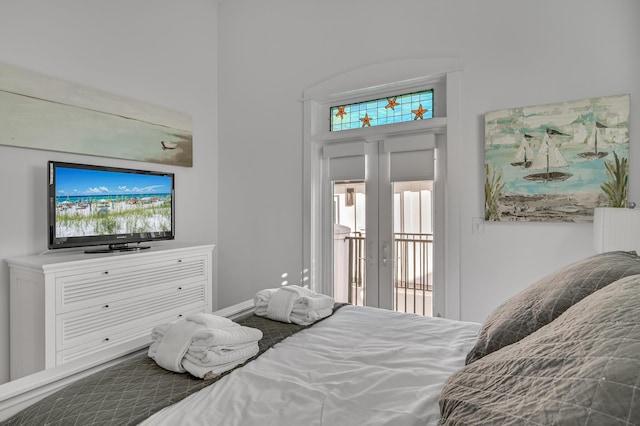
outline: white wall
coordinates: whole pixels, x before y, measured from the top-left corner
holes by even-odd
[[[394,0],[308,0],[237,0],[221,2],[219,10],[220,145],[219,240],[219,296],[221,307],[250,298],[257,289],[280,284],[280,274],[288,271],[290,283],[299,280],[302,189],[302,106],[299,101],[303,90],[338,74],[370,64],[404,58],[455,56],[462,60],[462,136],[466,147],[463,170],[449,170],[464,181],[461,240],[451,243],[459,245],[461,256],[461,318],[479,321],[500,302],[554,269],[593,253],[590,224],[486,223],[482,234],[472,234],[472,217],[483,217],[483,167],[484,113],[491,110],[626,93],[631,93],[631,200],[640,200],[640,149],[634,134],[640,115],[637,100],[640,94],[640,56],[638,52],[640,4],[637,0]]]
[[[219,308],[250,298],[259,288],[300,280],[302,209],[302,105],[299,101],[303,90],[335,75],[373,63],[412,57],[459,56],[463,63],[463,135],[467,145],[464,170],[455,170],[465,183],[460,247],[462,260],[462,319],[481,320],[495,305],[551,270],[592,253],[589,224],[486,224],[484,234],[471,234],[471,218],[483,215],[483,113],[498,109],[630,92],[632,105],[631,198],[639,201],[640,150],[633,136],[640,114],[636,100],[640,92],[640,56],[638,52],[640,4],[637,0],[394,0],[224,0],[218,8],[214,0],[155,0],[92,2],[81,0],[4,0],[0,6],[0,61],[85,85],[190,113],[194,119],[194,168],[180,168],[148,164],[150,168],[177,172],[178,239],[185,241],[216,243],[218,256]],[[0,259],[45,250],[44,169],[47,160],[98,161],[108,165],[135,166],[141,163],[0,146],[0,176],[3,192],[0,214]],[[0,264],[0,383],[8,376],[8,271],[4,263]]]
[[[4,0],[0,6],[0,62],[24,68],[47,75],[188,113],[193,116],[194,154],[194,168],[186,168],[19,148],[0,145],[0,179],[2,190],[0,205],[0,259],[42,252],[46,249],[46,161],[60,160],[169,171],[176,173],[177,239],[184,242],[213,243],[217,238],[217,3],[213,0],[140,0],[135,2],[124,0],[99,1],[69,0]],[[0,384],[8,380],[9,339],[8,270],[5,262],[0,262]]]

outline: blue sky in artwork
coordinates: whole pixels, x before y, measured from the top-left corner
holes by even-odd
[[[171,176],[153,175],[99,170],[58,167],[56,171],[56,197],[71,196],[125,195],[142,194],[166,194],[171,192]]]

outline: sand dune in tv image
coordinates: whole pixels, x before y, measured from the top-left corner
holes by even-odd
[[[191,117],[183,113],[52,78],[28,71],[0,64],[0,144],[22,147],[74,153],[192,167],[192,128]]]
[[[105,198],[93,199],[86,197],[57,201],[57,217],[55,234],[57,238],[77,237],[82,236],[169,232],[171,228],[171,198],[169,194],[151,196],[142,194],[131,194],[127,196],[116,196],[110,199]]]

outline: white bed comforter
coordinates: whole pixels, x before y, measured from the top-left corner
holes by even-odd
[[[371,425],[435,425],[439,418],[438,397],[444,382],[449,375],[463,367],[465,356],[472,346],[479,329],[479,324],[405,314],[374,308],[345,306],[325,320],[284,340],[247,365],[236,370],[213,385],[150,417],[143,425],[175,425],[274,426],[301,425],[306,426]]]

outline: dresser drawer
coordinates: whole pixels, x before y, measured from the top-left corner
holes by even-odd
[[[44,255],[25,256],[7,259],[10,271],[10,376],[12,380],[71,361],[78,366],[111,360],[137,350],[149,344],[152,327],[195,312],[211,312],[213,300],[213,245],[189,245],[173,242],[137,252],[89,254],[79,251],[62,251]]]
[[[137,329],[145,329],[147,324],[160,324],[162,319],[170,317],[176,318],[179,314],[196,309],[204,309],[206,305],[204,284],[192,284],[176,289],[171,289],[137,298],[123,300],[72,312],[57,315],[56,322],[57,352],[88,342],[99,344],[104,341],[109,342],[117,334],[121,332],[133,333]]]
[[[118,300],[124,300],[141,295],[152,294],[164,288],[178,287],[190,283],[208,280],[207,260],[206,256],[193,256],[183,258],[151,261],[124,267],[114,267],[107,269],[96,269],[56,277],[57,313],[69,312],[88,307],[105,304]]]
[[[56,361],[57,365],[90,355],[96,353],[110,354],[110,357],[115,357],[130,353],[137,348],[143,348],[147,346],[151,343],[151,331],[156,325],[171,322],[187,315],[205,311],[204,307],[195,307],[186,307],[178,314],[174,312],[164,317],[153,323],[149,323],[141,324],[133,329],[128,329],[124,331],[109,333],[107,337],[97,337],[76,345],[67,349],[56,352]]]

